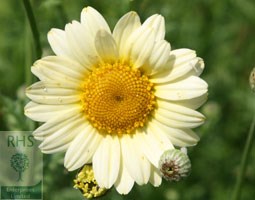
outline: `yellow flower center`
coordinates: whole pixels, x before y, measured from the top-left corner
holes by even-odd
[[[153,85],[149,80],[147,76],[141,74],[140,70],[133,69],[127,64],[117,62],[113,64],[102,64],[94,70],[91,73],[84,83],[83,88],[82,102],[84,111],[88,119],[92,124],[95,127],[103,132],[110,134],[115,134],[122,135],[120,134],[130,133],[135,129],[144,125],[149,115],[155,107],[155,97],[153,93]]]

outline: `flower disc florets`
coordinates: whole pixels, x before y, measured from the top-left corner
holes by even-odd
[[[87,117],[92,123],[94,127],[105,132],[117,134],[129,133],[137,127],[142,127],[146,121],[149,115],[155,106],[155,97],[153,93],[153,85],[145,75],[142,75],[140,71],[136,69],[132,69],[129,65],[118,62],[113,64],[104,64],[92,71],[90,75],[86,80],[83,86],[84,93],[82,97],[83,107],[85,113]]]

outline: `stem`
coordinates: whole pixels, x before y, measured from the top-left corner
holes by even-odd
[[[24,36],[25,34],[24,42],[25,52],[24,56],[25,66],[25,82],[26,86],[32,84],[33,80],[31,71],[31,67],[33,60],[33,56],[32,47],[33,49],[32,43],[30,39],[31,37],[31,33],[29,29],[28,23],[26,21],[25,26],[25,31]]]
[[[235,186],[232,200],[239,200],[241,195],[241,189],[243,181],[243,179],[247,164],[247,162],[252,145],[253,140],[254,136],[255,119],[255,115],[254,114],[252,122],[250,126],[249,132],[247,138],[243,153],[241,162],[241,166],[239,174],[237,178],[237,180]]]
[[[24,36],[25,34],[24,42],[25,52],[24,56],[25,72],[25,85],[28,86],[32,84],[32,83],[35,79],[32,75],[31,70],[31,66],[34,60],[33,50],[33,46],[32,42],[30,38],[31,38],[31,33],[30,28],[27,21],[25,23],[25,31]],[[26,130],[34,130],[36,126],[36,123],[33,121],[27,118],[26,119]]]
[[[26,12],[29,22],[33,36],[35,44],[36,58],[36,59],[40,59],[42,55],[42,50],[40,42],[40,37],[37,26],[34,15],[31,5],[29,0],[23,0],[23,2]]]
[[[129,10],[133,11],[134,9],[135,11],[135,5],[134,7],[135,0],[129,0]]]
[[[23,4],[25,8],[26,13],[30,27],[33,36],[35,47],[35,59],[37,60],[41,58],[42,56],[42,49],[40,41],[40,36],[35,19],[32,7],[30,1],[31,0],[23,0]],[[27,46],[26,58],[25,63],[26,69],[26,86],[30,85],[32,82],[32,75],[30,71],[30,67],[32,59],[32,52],[30,39],[28,39]],[[30,120],[29,119],[27,124],[30,131],[36,127],[36,123]],[[26,37],[30,36],[29,35],[26,29]]]

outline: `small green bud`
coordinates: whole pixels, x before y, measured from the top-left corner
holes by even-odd
[[[253,92],[255,92],[255,67],[254,67],[250,74],[249,80],[250,86]]]
[[[159,169],[163,178],[164,178],[169,181],[179,181],[189,175],[191,170],[191,164],[190,160],[187,155],[187,154],[180,150],[176,149],[173,149],[165,151],[162,155],[161,155],[159,163]]]

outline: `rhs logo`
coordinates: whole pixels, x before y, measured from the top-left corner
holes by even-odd
[[[32,135],[32,132],[24,131],[0,131],[0,158],[1,162],[0,179],[0,200],[43,200],[42,190],[43,192],[43,159],[42,154],[39,148],[39,142],[35,141]]]

